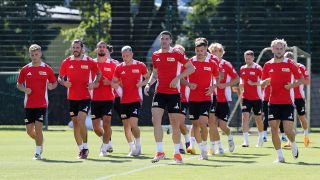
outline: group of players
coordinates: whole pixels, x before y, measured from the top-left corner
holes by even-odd
[[[295,133],[293,129],[293,113],[295,104],[305,135],[304,141],[305,147],[309,145],[307,125],[305,115],[303,85],[310,82],[308,74],[304,66],[294,62],[293,57],[284,57],[287,44],[284,40],[277,39],[271,42],[271,46],[274,57],[262,67],[254,62],[254,52],[249,50],[244,53],[245,65],[240,68],[240,78],[230,62],[222,58],[225,52],[223,46],[218,43],[213,43],[209,46],[208,41],[204,38],[195,38],[195,56],[188,59],[184,54],[184,48],[179,45],[171,48],[172,38],[171,32],[163,31],[160,35],[160,44],[161,48],[152,54],[152,72],[151,76],[144,62],[133,59],[133,52],[131,46],[124,46],[121,50],[123,62],[121,63],[111,58],[112,46],[102,41],[98,43],[96,48],[97,58],[93,59],[84,54],[84,43],[80,40],[74,40],[71,45],[72,55],[63,60],[60,69],[59,79],[55,78],[52,68],[41,60],[42,53],[39,45],[34,44],[30,46],[29,53],[32,61],[21,69],[17,82],[18,89],[25,93],[25,107],[26,113],[25,122],[28,135],[35,140],[36,145],[34,159],[41,159],[43,143],[42,125],[48,103],[47,89],[51,90],[56,88],[58,83],[67,88],[67,98],[69,102],[69,110],[73,125],[74,138],[79,148],[79,159],[86,159],[89,153],[87,130],[85,121],[90,109],[94,133],[102,140],[99,156],[104,156],[113,151],[111,141],[111,117],[113,108],[122,120],[126,139],[130,148],[129,156],[137,156],[141,155],[140,131],[138,124],[139,113],[143,100],[142,87],[144,86],[144,95],[149,95],[150,86],[157,82],[151,108],[156,146],[156,153],[151,162],[155,163],[165,158],[163,143],[162,117],[166,109],[168,113],[170,123],[172,127],[172,138],[174,145],[174,160],[178,163],[184,163],[181,154],[185,152],[181,142],[181,133],[185,138],[186,149],[188,153],[195,154],[195,144],[198,144],[200,151],[200,159],[208,159],[208,155],[221,154],[225,153],[219,135],[218,126],[228,137],[229,152],[233,152],[235,147],[230,128],[228,127],[229,109],[228,103],[231,99],[232,91],[231,87],[239,83],[242,113],[242,125],[244,141],[241,147],[249,147],[248,137],[250,113],[253,111],[257,126],[259,135],[257,147],[261,147],[266,139],[266,130],[268,123],[271,128],[272,140],[278,155],[277,162],[284,162],[278,131],[281,123],[290,143],[286,147],[291,147],[294,158],[298,158],[298,150],[295,140]],[[185,123],[187,113],[192,123],[191,138]],[[208,151],[206,142],[209,134],[210,146]],[[264,124],[262,118],[262,108],[265,115]]]

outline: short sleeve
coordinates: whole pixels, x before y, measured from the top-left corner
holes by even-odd
[[[26,69],[24,68],[23,67],[19,74],[17,81],[17,83],[21,84],[25,82],[26,73],[25,75],[26,71]]]

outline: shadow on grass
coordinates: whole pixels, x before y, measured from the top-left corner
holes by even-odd
[[[113,154],[110,153],[107,157],[121,159],[152,159],[151,157],[142,155],[138,156],[128,156],[125,154],[121,154],[117,155]]]
[[[234,158],[249,159],[254,159],[259,157],[257,156],[241,156],[241,154],[237,155],[225,155],[221,157]]]
[[[284,162],[286,163],[282,163],[285,164],[299,165],[302,166],[320,166],[320,163],[314,163],[300,162],[295,163],[293,162]]]
[[[100,162],[104,162],[117,163],[123,163],[130,162],[133,160],[120,160],[108,159],[98,158],[100,159],[91,158],[87,158],[88,161]]]
[[[238,160],[240,161],[236,160],[223,160],[211,159],[207,160],[210,161],[214,162],[229,163],[237,163],[252,164],[257,162],[255,161],[244,161]]]
[[[60,160],[48,159],[44,158],[39,161],[41,161],[49,163],[81,163],[84,161],[80,160],[70,160],[72,161],[66,160]]]
[[[258,156],[256,157],[268,156],[272,154],[261,154],[247,153],[232,153],[232,154],[237,155],[250,156]],[[233,155],[229,155],[231,156]]]
[[[185,166],[191,166],[195,167],[193,166],[202,167],[224,167],[226,166],[218,165],[205,164],[201,164],[189,163],[178,164],[176,163],[171,163],[167,165],[169,165]]]

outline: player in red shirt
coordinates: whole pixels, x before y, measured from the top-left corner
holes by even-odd
[[[297,63],[298,66],[304,78],[303,82],[304,83],[299,86],[294,88],[294,101],[295,107],[297,111],[298,117],[300,121],[301,125],[304,130],[304,143],[305,147],[308,147],[310,143],[310,140],[308,134],[308,126],[305,114],[306,114],[305,109],[305,100],[304,85],[309,85],[310,83],[310,77],[306,67],[302,64],[301,63]],[[286,52],[284,56],[290,59],[294,60],[294,56],[292,52]],[[290,147],[290,143],[288,141],[287,147]]]
[[[295,159],[299,156],[297,145],[295,141],[295,133],[293,130],[293,125],[294,117],[293,113],[294,109],[293,104],[293,88],[299,86],[301,83],[302,85],[303,77],[298,67],[293,60],[284,57],[285,51],[287,47],[287,43],[282,39],[277,39],[271,42],[272,54],[273,52],[274,56],[270,61],[266,62],[263,68],[262,79],[261,83],[262,87],[264,87],[269,84],[271,89],[269,105],[269,124],[271,128],[272,138],[273,144],[276,150],[278,155],[277,162],[285,162],[281,147],[281,142],[278,135],[279,126],[282,120],[284,126],[284,130],[291,143],[292,147],[292,154]],[[297,79],[296,82],[292,80]]]
[[[244,57],[246,65],[243,65],[240,69],[240,82],[239,86],[240,90],[241,105],[242,111],[242,126],[244,141],[241,147],[249,147],[249,134],[248,136],[250,115],[251,111],[253,111],[255,120],[258,130],[259,138],[256,147],[261,147],[263,144],[263,137],[262,133],[263,129],[263,125],[261,113],[262,109],[262,92],[260,84],[262,73],[262,67],[254,62],[254,51],[249,50],[244,53]]]
[[[78,157],[81,159],[86,159],[89,153],[87,141],[87,130],[85,122],[88,113],[90,108],[90,102],[91,96],[90,92],[94,87],[98,85],[101,75],[101,73],[96,63],[89,57],[83,54],[83,42],[80,40],[74,40],[71,46],[72,56],[68,57],[61,63],[59,79],[60,84],[68,88],[68,93],[67,98],[69,101],[69,108],[70,116],[73,122],[74,135],[75,139],[80,151]],[[96,77],[93,82],[92,77]],[[67,80],[64,79],[66,76]]]
[[[133,59],[133,54],[131,46],[124,46],[121,50],[122,54],[123,62],[119,64],[116,68],[114,76],[112,81],[115,88],[121,84],[123,91],[120,104],[120,116],[122,120],[124,127],[125,135],[128,143],[130,147],[130,151],[128,156],[138,156],[141,154],[140,131],[138,124],[139,113],[143,99],[142,91],[142,87],[146,85],[148,81],[150,76],[148,72],[147,68],[144,63]],[[146,80],[142,80],[143,77]]]
[[[147,96],[151,84],[158,80],[157,85],[156,92],[153,99],[152,108],[152,120],[154,128],[154,132],[155,140],[157,144],[157,152],[155,156],[152,160],[153,163],[165,158],[162,145],[163,135],[161,124],[163,114],[165,109],[167,108],[169,115],[170,122],[173,130],[172,137],[174,144],[174,158],[177,163],[182,163],[182,159],[181,155],[179,151],[180,141],[180,134],[179,127],[180,123],[184,117],[181,113],[181,106],[179,90],[180,80],[190,74],[194,71],[194,67],[191,62],[186,59],[183,53],[173,49],[170,45],[172,42],[172,37],[171,33],[167,31],[160,32],[160,39],[161,49],[153,53],[152,57],[153,67],[153,72],[144,90]],[[185,66],[185,70],[181,73],[181,66]]]
[[[212,60],[212,55],[207,52],[208,46],[208,41],[204,38],[197,38],[195,41],[195,50],[196,56],[192,57],[190,60],[195,67],[195,72],[188,76],[189,80],[188,86],[190,89],[189,103],[190,107],[190,114],[189,116],[192,121],[193,129],[195,137],[201,151],[200,159],[208,159],[207,146],[206,148],[208,132],[207,128],[208,120],[210,111],[212,98],[212,94],[215,88],[213,81],[212,82],[213,77],[218,77],[219,73],[219,69],[217,64]]]
[[[43,144],[43,134],[42,132],[43,120],[46,114],[46,110],[48,106],[48,94],[47,89],[51,90],[57,88],[57,83],[56,78],[53,71],[51,67],[43,62],[41,58],[42,56],[41,48],[38,44],[34,44],[29,47],[29,54],[32,61],[28,64],[23,67],[20,72],[17,81],[17,88],[21,91],[25,93],[24,105],[26,114],[25,117],[25,121],[27,133],[31,138],[35,140],[36,147],[35,148],[35,154],[33,159],[37,160],[41,159],[42,148]]]
[[[113,77],[114,72],[117,65],[113,60],[107,57],[108,50],[107,49],[107,45],[104,41],[100,41],[97,45],[96,51],[98,56],[95,60],[98,65],[102,75],[98,86],[93,89],[93,94],[91,104],[91,114],[93,129],[97,136],[102,137],[102,144],[100,150],[100,156],[106,156],[108,148],[110,147],[109,143],[111,136],[111,121],[112,111],[114,96],[113,89],[111,86],[111,81]],[[102,120],[102,129],[101,126],[101,118]]]
[[[230,129],[227,124],[228,119],[230,111],[228,101],[232,101],[231,96],[231,87],[239,82],[239,78],[236,72],[231,63],[223,59],[222,58],[225,52],[223,46],[219,43],[212,43],[209,47],[209,51],[214,55],[218,57],[219,62],[219,67],[221,70],[222,77],[219,83],[217,83],[217,94],[217,100],[216,107],[211,109],[214,109],[215,111],[210,110],[212,114],[214,111],[215,118],[213,118],[213,137],[213,141],[210,146],[209,154],[223,154],[224,152],[220,139],[220,136],[218,130],[218,125],[223,132],[228,136],[229,152],[233,152],[235,147],[232,134]],[[217,143],[218,149],[214,152],[214,147]]]

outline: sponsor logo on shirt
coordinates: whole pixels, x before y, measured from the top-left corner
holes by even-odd
[[[106,68],[105,66],[104,71],[110,72],[111,70],[111,68]]]
[[[81,65],[81,69],[89,69],[88,65]]]
[[[39,75],[46,75],[48,74],[44,71],[39,71]]]
[[[204,67],[204,70],[207,71],[211,71],[211,67]]]
[[[288,68],[282,68],[282,72],[290,72],[290,69]]]
[[[175,58],[169,58],[168,56],[167,61],[172,62],[176,61],[175,60]]]
[[[255,72],[250,72],[250,75],[255,75]]]
[[[139,69],[132,69],[132,73],[139,73]]]
[[[30,71],[27,75],[27,76],[31,76],[32,75]]]
[[[75,68],[71,65],[68,67],[71,69]]]

